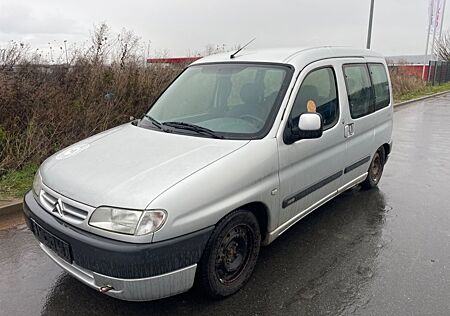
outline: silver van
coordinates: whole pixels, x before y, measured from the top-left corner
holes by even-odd
[[[393,102],[387,66],[383,57],[371,51],[345,48],[321,47],[305,49],[248,50],[210,56],[199,60],[187,67],[159,97],[141,119],[122,125],[81,141],[53,155],[42,164],[35,177],[33,189],[24,196],[24,210],[29,228],[38,240],[43,251],[63,269],[85,284],[105,294],[124,300],[139,301],[158,299],[190,290],[195,280],[211,298],[225,297],[238,291],[249,279],[256,264],[261,245],[268,245],[298,221],[337,195],[359,183],[365,190],[377,186],[392,148]]]

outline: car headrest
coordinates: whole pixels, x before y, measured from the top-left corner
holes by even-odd
[[[243,85],[240,91],[240,96],[242,101],[246,104],[258,104],[262,101],[264,96],[263,93],[264,93],[260,87],[256,84],[252,83],[248,83]]]

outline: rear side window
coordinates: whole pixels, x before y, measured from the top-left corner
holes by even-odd
[[[350,109],[351,117],[355,119],[367,115],[374,111],[372,99],[372,87],[368,69],[366,64],[349,64],[343,66],[347,90]]]
[[[331,67],[327,67],[314,70],[307,75],[304,80],[295,99],[291,115],[291,119],[295,122],[298,122],[299,117],[302,113],[311,112],[316,112],[322,114],[324,130],[331,127],[337,122],[339,116],[336,83],[334,71]]]
[[[375,106],[375,110],[383,108],[390,104],[390,93],[388,79],[387,74],[385,68],[383,64],[369,64],[368,66],[369,68],[373,86],[374,88],[374,93],[375,101],[374,99]]]

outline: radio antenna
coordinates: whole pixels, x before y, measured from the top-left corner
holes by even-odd
[[[234,59],[237,54],[249,45],[255,40],[256,40],[256,37],[255,37],[243,46],[237,50],[237,51],[230,55],[230,59]]]

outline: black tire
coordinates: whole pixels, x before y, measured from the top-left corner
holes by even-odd
[[[373,188],[377,186],[381,178],[384,169],[385,159],[385,151],[383,146],[381,146],[374,155],[368,170],[368,174],[366,178],[362,184],[361,183],[362,188],[367,190]]]
[[[260,248],[261,240],[261,235],[259,225],[255,215],[250,212],[243,210],[238,210],[229,214],[218,223],[207,244],[199,265],[198,274],[198,279],[204,291],[211,297],[216,299],[232,295],[241,289],[249,279],[253,271],[256,264]]]

